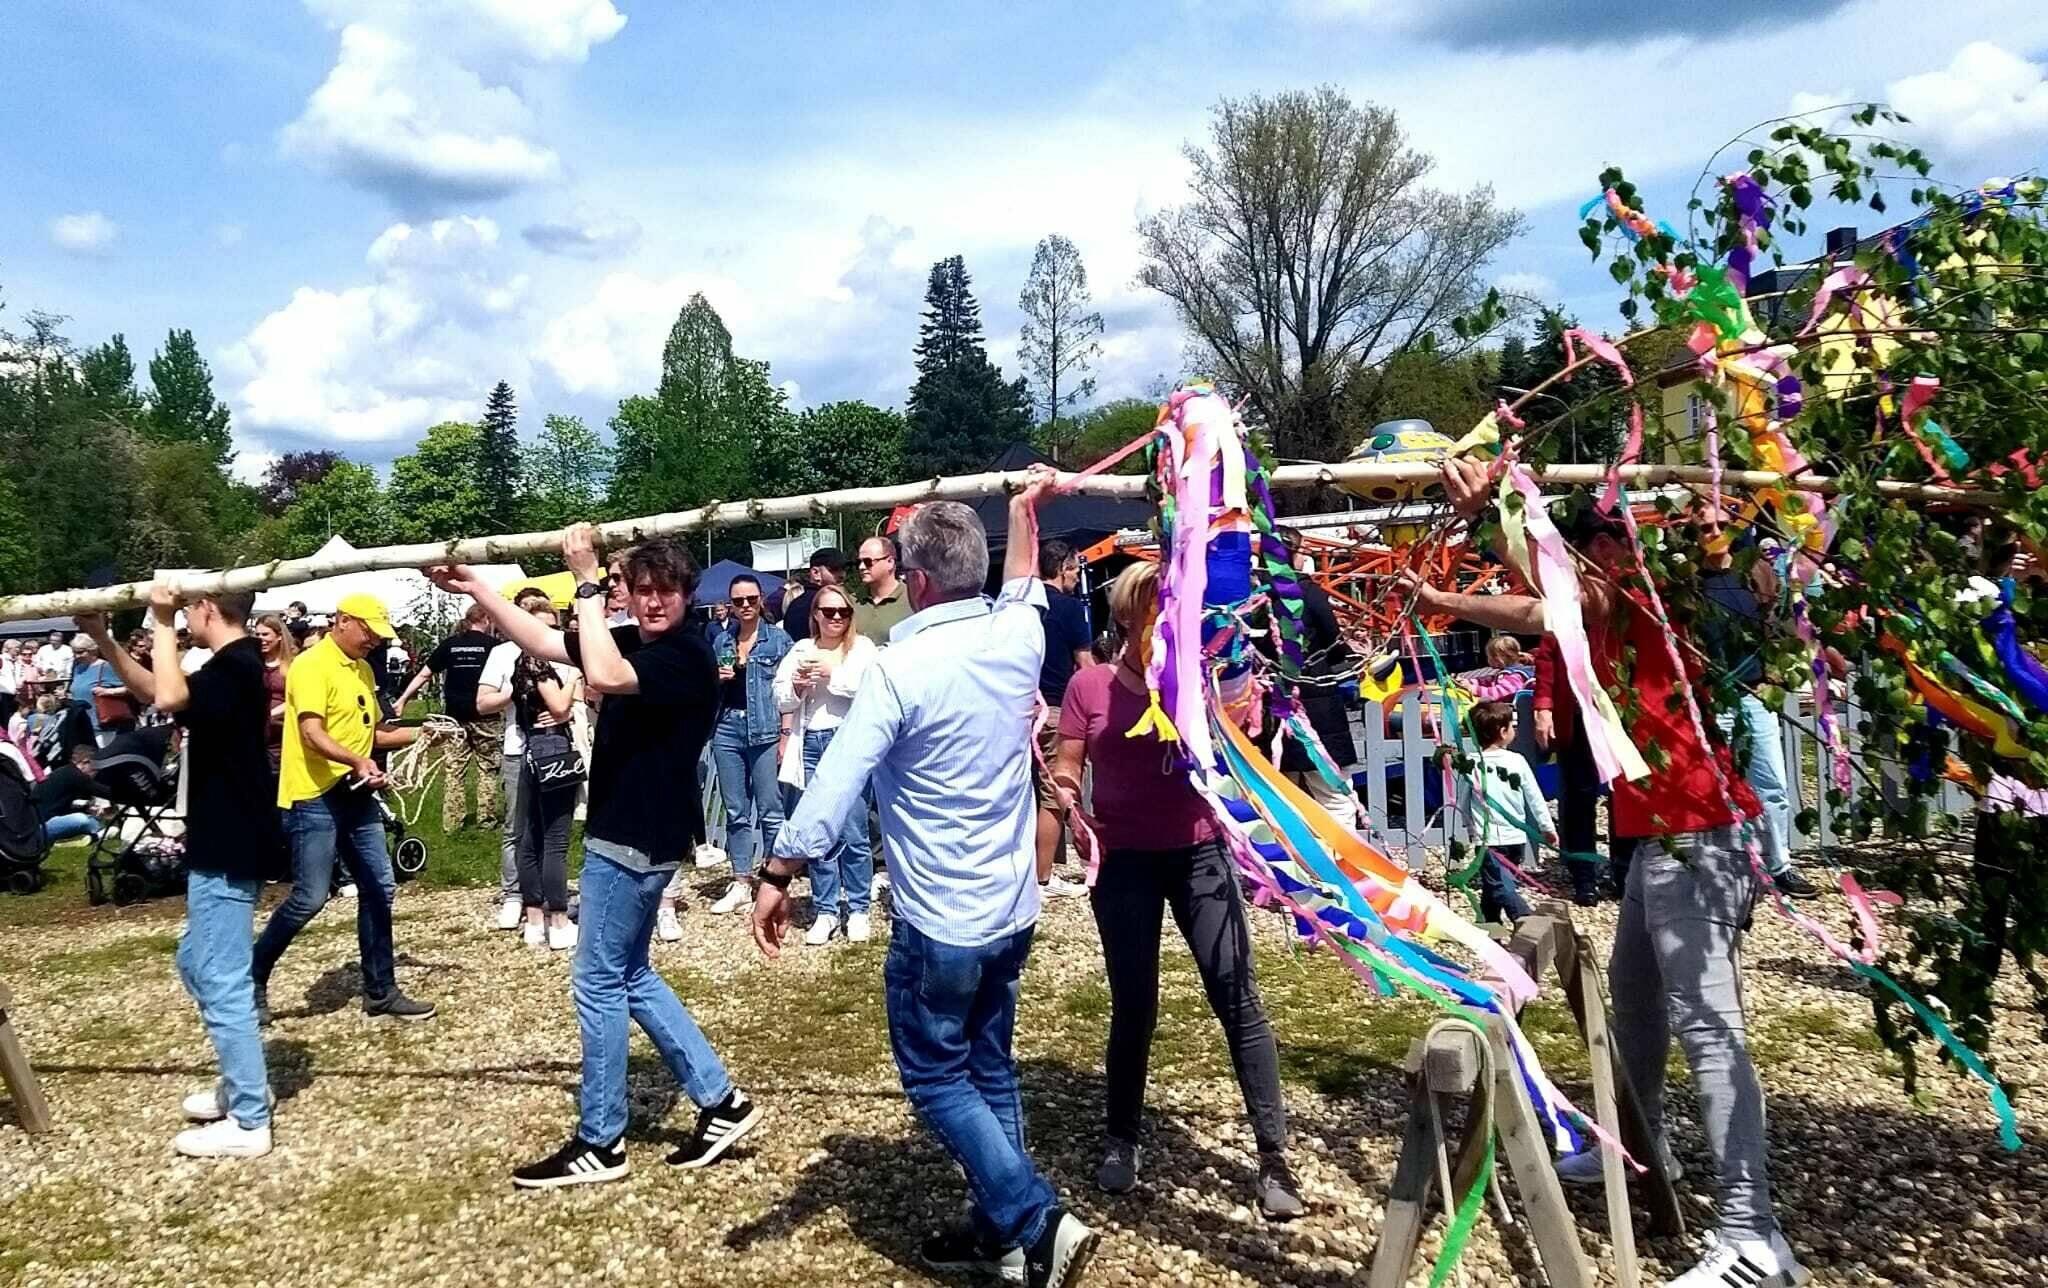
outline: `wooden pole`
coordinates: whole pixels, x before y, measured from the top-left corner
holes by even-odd
[[[938,500],[970,500],[1013,493],[1024,485],[1025,473],[1014,471],[940,478],[893,486],[849,489],[795,497],[710,503],[695,509],[598,525],[603,546],[613,548],[656,537],[746,524],[829,516],[847,511],[881,510]],[[500,563],[560,550],[560,530],[361,549],[335,556],[280,560],[231,570],[178,575],[177,584],[188,595],[237,592],[292,585],[344,573],[463,563]],[[1621,468],[1620,479],[1632,487],[1719,482],[1724,489],[1747,490],[1785,486],[1826,496],[1842,490],[1837,478],[1747,470],[1714,471],[1700,466],[1635,465]],[[109,587],[0,597],[0,622],[127,609],[147,603],[149,582],[133,582]],[[1288,489],[1373,482],[1422,485],[1439,479],[1438,465],[1363,463],[1280,466],[1268,476],[1271,488]],[[1880,494],[1906,501],[1937,502],[1985,508],[2003,503],[1998,492],[1883,481],[1875,485]],[[1143,475],[1100,475],[1070,480],[1077,495],[1135,499],[1144,497],[1148,481]],[[1536,473],[1539,481],[1553,486],[1594,485],[1606,480],[1608,467],[1595,464],[1552,465]]]

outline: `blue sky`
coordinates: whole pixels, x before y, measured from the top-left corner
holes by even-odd
[[[2036,167],[2048,135],[2048,6],[2024,0],[1949,2],[1936,22],[1918,0],[1729,0],[1712,7],[1602,0],[1170,0],[1160,3],[698,5],[671,0],[94,0],[15,0],[0,44],[1,326],[34,307],[64,314],[82,344],[121,330],[144,357],[171,325],[193,328],[233,409],[245,472],[280,450],[326,445],[380,463],[405,450],[434,420],[475,414],[490,383],[512,380],[532,428],[551,410],[603,420],[622,395],[651,390],[668,321],[693,290],[707,293],[747,356],[767,360],[798,406],[851,397],[901,404],[926,271],[937,257],[965,254],[997,361],[1015,373],[1016,296],[1037,239],[1061,231],[1079,244],[1108,327],[1099,396],[1141,395],[1183,367],[1180,332],[1159,300],[1135,285],[1138,218],[1186,198],[1182,142],[1200,138],[1218,97],[1328,84],[1394,109],[1449,189],[1490,182],[1531,228],[1491,266],[1494,279],[1612,325],[1613,288],[1576,243],[1573,213],[1605,163],[1622,163],[1673,221],[1710,151],[1755,120],[1847,99],[1888,98],[1916,117],[1911,132],[1958,182]]]

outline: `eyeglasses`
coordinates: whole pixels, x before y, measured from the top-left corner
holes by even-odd
[[[749,596],[729,596],[729,602],[735,607],[759,604],[761,596],[757,595]]]
[[[878,557],[861,557],[856,560],[858,567],[865,569],[877,563],[892,560],[893,556],[886,555]]]
[[[851,618],[854,610],[844,607],[820,607],[814,610],[818,616],[831,620],[845,620]]]

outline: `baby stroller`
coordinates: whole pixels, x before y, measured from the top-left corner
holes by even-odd
[[[87,859],[88,902],[97,906],[111,900],[125,904],[182,889],[186,875],[182,820],[176,814],[177,779],[166,769],[173,728],[161,725],[120,735],[99,752],[92,776],[115,811],[93,843]]]
[[[32,786],[27,775],[13,756],[0,755],[0,880],[11,893],[31,894],[41,887],[43,880],[41,865],[48,851],[48,837],[32,797]]]

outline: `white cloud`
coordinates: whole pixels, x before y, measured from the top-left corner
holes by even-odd
[[[48,224],[48,236],[58,248],[73,254],[94,255],[104,253],[119,234],[117,225],[99,210],[63,214],[53,219]]]
[[[2048,80],[2041,65],[2022,58],[1993,43],[1979,40],[1963,47],[1945,68],[1895,80],[1887,87],[1887,102],[1911,120],[1912,128],[1954,155],[1976,156],[1993,147],[2015,156],[2031,154],[2028,145],[2048,136]]]
[[[376,238],[365,256],[373,281],[336,290],[304,286],[222,354],[222,370],[240,385],[235,396],[239,422],[269,442],[292,438],[368,445],[401,443],[438,420],[474,416],[488,387],[500,378],[522,384],[528,368],[521,357],[528,278],[497,271],[498,228],[492,220],[463,216],[419,225],[395,223]]]
[[[279,453],[241,445],[229,467],[230,475],[240,482],[254,486],[262,484],[271,466],[281,458]]]
[[[311,8],[341,30],[338,62],[279,138],[284,151],[362,186],[385,193],[407,206],[429,206],[459,199],[493,197],[561,176],[560,155],[539,140],[529,84],[543,68],[583,63],[593,46],[614,37],[626,22],[608,0],[307,0]]]
[[[224,223],[217,226],[214,231],[215,240],[223,248],[233,248],[242,244],[246,237],[246,228],[238,223]]]
[[[1493,285],[1505,295],[1518,295],[1545,302],[1556,299],[1558,288],[1556,281],[1548,275],[1534,272],[1518,271],[1501,274],[1494,279]]]
[[[531,245],[542,252],[586,259],[612,258],[630,252],[640,241],[643,230],[638,220],[626,215],[580,207],[561,218],[537,222],[523,229],[521,235]]]
[[[693,293],[703,292],[731,330],[744,309],[745,295],[733,281],[688,272],[656,280],[624,271],[607,275],[588,299],[548,321],[539,339],[537,355],[571,394],[613,397],[652,390],[659,378],[661,349],[679,310]]]

